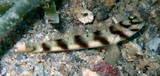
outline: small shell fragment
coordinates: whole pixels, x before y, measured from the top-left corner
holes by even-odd
[[[76,13],[75,11],[76,16],[80,22],[82,22],[84,24],[90,23],[94,20],[94,16],[92,12],[89,10],[84,8],[83,8],[76,9]]]
[[[90,70],[91,69],[85,68],[80,69],[82,70],[82,72],[83,76],[101,76],[99,74],[95,72]]]
[[[115,24],[119,23],[117,19],[114,17],[112,17],[112,21],[113,20]]]

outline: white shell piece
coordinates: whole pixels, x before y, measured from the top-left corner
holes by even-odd
[[[90,10],[82,8],[82,9],[79,10],[79,13],[78,11],[76,15],[78,19],[78,20],[84,24],[90,23],[94,20],[94,16],[92,12]]]

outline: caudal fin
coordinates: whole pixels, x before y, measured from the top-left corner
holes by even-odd
[[[108,50],[107,53],[106,61],[111,64],[116,64],[116,63],[118,60],[120,55],[120,51],[117,45],[115,44],[111,44],[113,45],[109,45],[107,49]]]

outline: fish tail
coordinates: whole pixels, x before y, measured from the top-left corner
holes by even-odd
[[[107,56],[106,57],[106,61],[111,64],[116,64],[116,63],[118,60],[120,56],[120,51],[117,45],[116,44],[112,44],[110,45],[109,45],[107,49],[108,49]]]

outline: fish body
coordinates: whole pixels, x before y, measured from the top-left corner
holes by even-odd
[[[39,53],[48,52],[46,53],[53,52],[67,51],[72,50],[80,50],[82,49],[95,48],[110,45],[115,45],[119,42],[125,40],[130,37],[132,36],[143,27],[144,23],[142,19],[136,16],[131,16],[127,18],[129,19],[119,22],[119,23],[109,27],[108,29],[104,29],[90,33],[80,35],[76,35],[71,37],[54,40],[51,40],[46,42],[31,44],[27,44],[24,50],[19,50],[16,52],[22,52],[35,53]]]

